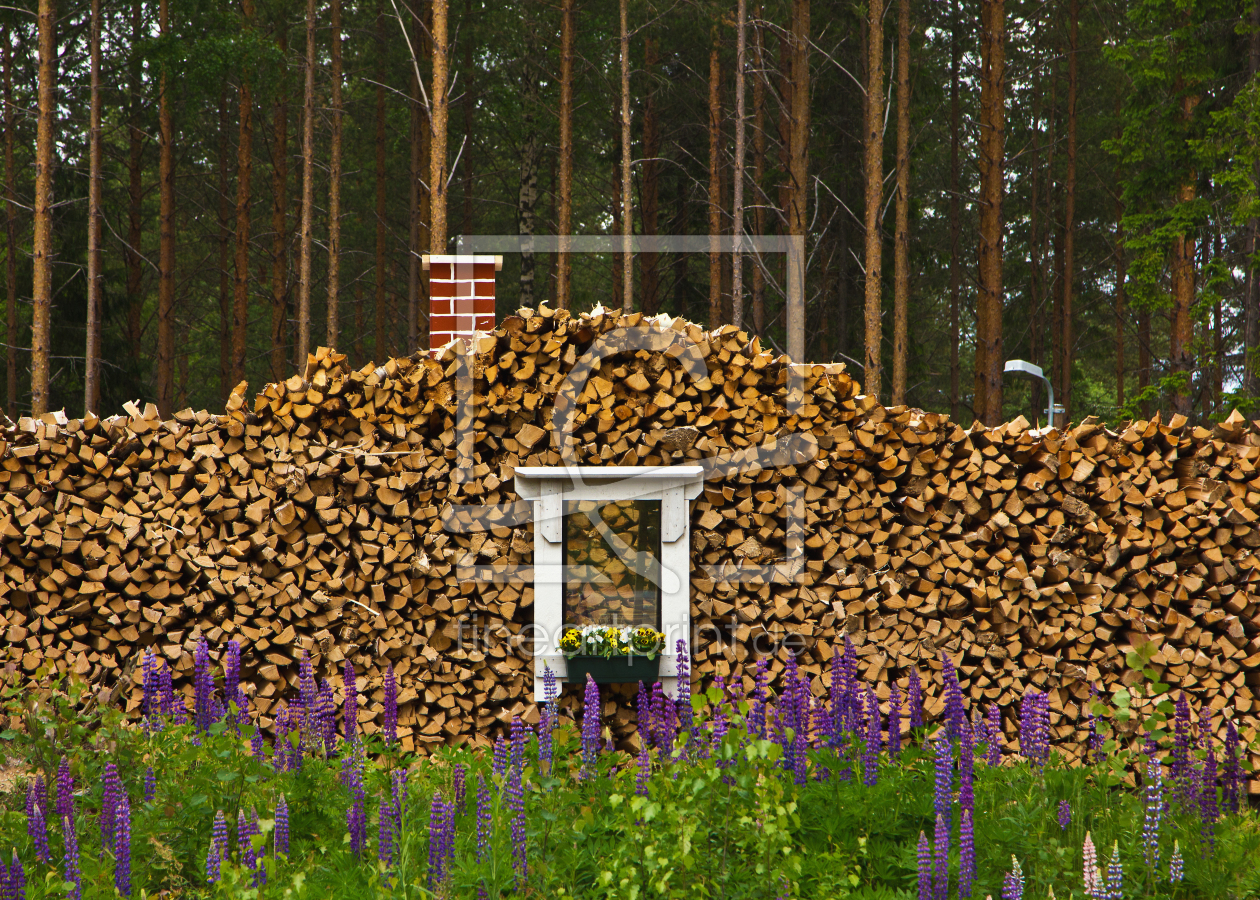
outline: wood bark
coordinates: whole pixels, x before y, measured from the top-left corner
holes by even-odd
[[[891,402],[895,407],[906,403],[907,360],[908,352],[908,311],[910,287],[909,258],[909,180],[910,88],[909,65],[910,43],[910,15],[909,0],[899,0],[898,11],[897,110],[896,189],[894,268],[894,328]]]
[[[754,30],[754,56],[755,76],[753,80],[753,96],[754,118],[753,141],[754,220],[756,232],[759,236],[767,233],[766,213],[767,197],[765,192],[766,126],[765,90],[767,83],[767,75],[765,64],[763,15],[762,6],[758,4],[755,16],[757,21]],[[765,316],[765,283],[764,262],[758,254],[752,273],[752,321],[755,334],[764,336],[766,323]]]
[[[959,421],[961,374],[959,355],[960,339],[960,314],[962,271],[960,252],[961,218],[960,150],[961,120],[960,89],[961,59],[961,25],[958,0],[950,0],[951,43],[950,56],[950,178],[949,195],[950,271],[950,409],[951,421]]]
[[[1078,33],[1079,17],[1078,0],[1069,0],[1068,9],[1069,18],[1067,63],[1068,67],[1068,86],[1066,120],[1066,165],[1064,189],[1064,228],[1063,279],[1060,287],[1063,294],[1061,347],[1062,351],[1061,382],[1056,393],[1064,408],[1062,424],[1072,421],[1072,367],[1074,355],[1073,310],[1075,275],[1075,261],[1074,257],[1076,226],[1075,205],[1077,153]]]
[[[1244,300],[1244,335],[1243,392],[1251,396],[1260,395],[1260,262],[1256,259],[1260,251],[1260,217],[1253,216],[1247,222],[1247,272]],[[1249,12],[1250,24],[1248,66],[1249,82],[1253,84],[1260,69],[1260,0],[1254,0]],[[1256,159],[1252,167],[1253,190],[1260,190],[1260,159]]]
[[[159,78],[159,279],[157,329],[157,404],[160,416],[167,417],[173,412],[174,391],[174,307],[175,225],[174,221],[173,132],[170,104],[167,88],[168,74],[164,66]],[[159,2],[159,32],[164,35],[169,31],[169,0]]]
[[[101,0],[92,0],[89,43],[90,47],[90,98],[87,277],[87,313],[84,404],[85,414],[99,411],[99,390],[101,323],[101,91],[100,79],[102,15]]]
[[[17,293],[17,230],[16,225],[17,203],[15,177],[16,111],[13,100],[11,25],[6,21],[0,34],[3,72],[5,182],[6,276],[6,411],[10,418],[16,418],[18,390],[18,357],[19,351]]]
[[[786,305],[787,356],[797,362],[805,362],[805,267],[807,220],[810,117],[810,75],[809,60],[811,7],[809,0],[793,0],[792,25],[792,68],[791,137],[789,175],[792,185],[791,204],[788,211],[788,232],[793,241],[793,249],[787,254]]]
[[[374,351],[376,360],[382,361],[390,357],[389,327],[387,312],[387,226],[386,113],[384,60],[385,50],[384,6],[382,3],[377,21],[378,35],[377,81],[375,102],[375,192],[376,208],[374,294]]]
[[[1114,189],[1115,229],[1114,249],[1116,270],[1115,318],[1115,360],[1116,382],[1116,407],[1122,409],[1125,402],[1125,325],[1126,301],[1127,260],[1123,219],[1125,209],[1122,194],[1118,185],[1122,184],[1118,165]],[[1118,94],[1116,103],[1117,121],[1119,120],[1120,99]]]
[[[33,254],[32,379],[32,414],[37,417],[48,411],[50,400],[50,382],[51,314],[53,298],[52,256],[53,252],[53,169],[55,157],[56,91],[56,10],[54,0],[39,0],[37,25],[38,37],[38,113],[36,145]]]
[[[612,222],[612,235],[621,235],[623,208],[621,200],[622,182],[620,168],[621,145],[619,140],[614,146],[610,176],[610,187]],[[623,299],[624,269],[621,252],[611,254],[613,291],[608,308],[617,308]],[[619,125],[619,99],[613,106],[613,125]]]
[[[472,79],[474,73],[473,58],[473,42],[470,36],[463,41],[462,67],[463,81],[463,98],[462,105],[464,142],[462,183],[463,187],[461,233],[472,234],[474,214],[474,127],[473,114],[476,95]],[[464,22],[472,22],[473,13],[472,0],[465,0]],[[556,201],[555,168],[555,159],[553,156],[553,209]],[[551,275],[555,278],[555,269]],[[553,220],[558,220],[553,214]]]
[[[539,66],[540,52],[537,23],[532,13],[526,12],[522,26],[525,30],[525,53],[522,62],[520,105],[523,137],[520,153],[520,172],[518,184],[517,213],[518,236],[522,237],[519,276],[520,305],[531,308],[535,307],[536,259],[532,237],[536,234],[536,210],[538,198],[538,174],[541,163],[541,145],[536,126],[537,113],[540,105]]]
[[[732,323],[738,330],[744,327],[744,301],[742,259],[742,246],[744,211],[744,192],[746,141],[745,103],[747,0],[737,0],[737,44],[735,86],[735,137],[733,175],[732,220],[732,233],[735,240],[735,251],[732,257]]]
[[[708,328],[713,329],[721,325],[721,256],[720,252],[721,216],[721,162],[720,157],[721,135],[721,72],[717,28],[712,30],[709,63],[708,125],[709,147],[708,215],[709,245]]]
[[[432,66],[430,101],[431,138],[429,192],[430,200],[430,246],[433,253],[442,254],[447,253],[447,180],[448,88],[448,39],[447,32],[448,0],[432,0],[431,52]]]
[[[328,286],[326,320],[326,346],[335,349],[340,342],[340,308],[341,202],[343,109],[342,92],[342,43],[341,0],[331,0],[331,131],[329,185],[329,203]],[[410,349],[416,348],[413,334]]]
[[[1005,120],[1005,21],[1004,0],[982,0],[981,76],[981,105],[979,151],[980,178],[979,227],[978,306],[980,310],[977,349],[984,392],[983,407],[976,410],[986,425],[996,426],[1002,419],[1002,374],[1004,366],[1002,331],[1003,276],[1002,253],[1002,220]]]
[[[216,164],[217,194],[217,240],[219,281],[218,290],[219,312],[219,347],[218,400],[225,403],[232,388],[232,313],[233,294],[230,264],[232,244],[232,198],[230,194],[230,174],[231,142],[229,129],[230,121],[230,105],[227,82],[220,89],[218,125],[219,131],[218,152]]]
[[[1193,413],[1193,396],[1191,384],[1194,366],[1192,309],[1195,292],[1195,238],[1190,232],[1174,237],[1171,266],[1173,304],[1170,334],[1169,369],[1174,376],[1181,376],[1173,388],[1171,408],[1174,413],[1190,417]],[[1189,204],[1196,198],[1196,172],[1192,170],[1187,173],[1178,189],[1177,200],[1179,204]],[[1201,97],[1188,94],[1181,101],[1181,120],[1188,125]]]
[[[869,5],[866,96],[864,129],[865,227],[865,320],[864,387],[868,395],[877,398],[881,394],[882,310],[882,234],[883,134],[884,107],[883,88],[883,0],[871,0]]]
[[[237,159],[236,236],[234,271],[232,366],[232,383],[236,385],[245,379],[249,307],[249,276],[250,221],[253,129],[252,124],[253,107],[251,86],[248,72],[242,70],[239,91],[239,133]],[[245,30],[252,30],[255,14],[255,0],[242,0]]]
[[[650,33],[645,39],[644,66],[649,80],[644,95],[643,106],[640,221],[642,234],[646,236],[659,234],[659,208],[660,138],[657,117],[655,75],[659,60],[656,37]],[[642,309],[645,315],[656,315],[660,308],[660,291],[659,254],[652,252],[641,252],[639,256],[640,266],[640,292]]]
[[[1030,221],[1029,254],[1030,336],[1030,361],[1041,367],[1044,351],[1044,257],[1041,246],[1044,214],[1041,201],[1041,118],[1043,110],[1040,72],[1035,70],[1032,81],[1032,117],[1033,125],[1030,148]],[[1040,412],[1043,399],[1040,379],[1033,379],[1030,387],[1033,421],[1037,428],[1041,426]],[[1040,34],[1040,19],[1034,23],[1034,34]]]
[[[139,54],[134,54],[129,69],[128,104],[128,224],[127,239],[123,248],[123,257],[126,273],[127,306],[124,332],[127,345],[134,347],[141,346],[143,334],[143,260],[140,253],[142,237],[144,192],[143,187],[145,130],[142,119],[144,85],[142,61]],[[141,0],[133,0],[131,11],[131,40],[133,47],[143,39]]]
[[[572,229],[573,147],[573,79],[575,0],[562,0],[559,135],[559,209],[557,226],[560,242],[557,264],[557,307],[568,310],[571,305],[571,263],[568,238]]]
[[[628,314],[633,310],[633,256],[631,249],[633,230],[633,200],[631,140],[630,85],[630,35],[628,21],[628,0],[620,0],[620,86],[621,102],[620,117],[622,226],[622,310]]]
[[[296,362],[299,368],[304,367],[310,348],[310,329],[314,188],[314,123],[315,117],[314,84],[316,29],[316,0],[306,0],[306,56],[304,70],[303,109],[303,148],[302,206],[299,245],[299,269]]]
[[[272,262],[269,361],[270,378],[275,381],[283,380],[288,369],[287,352],[288,324],[289,274],[288,260],[289,248],[288,215],[289,177],[288,134],[289,85],[288,74],[288,22],[284,13],[276,17],[277,47],[286,64],[280,73],[273,115],[272,192]]]

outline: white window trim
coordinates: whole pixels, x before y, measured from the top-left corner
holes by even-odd
[[[537,702],[544,700],[544,672],[547,665],[562,682],[567,675],[567,662],[558,645],[563,621],[563,512],[567,501],[659,500],[661,504],[661,629],[666,638],[661,657],[660,680],[667,695],[675,696],[677,680],[676,640],[691,639],[690,595],[690,501],[699,496],[704,480],[703,466],[637,467],[574,466],[570,467],[518,467],[514,474],[515,491],[522,500],[532,501],[534,528],[534,695]]]

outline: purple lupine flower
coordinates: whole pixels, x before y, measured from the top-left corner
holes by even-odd
[[[266,754],[261,728],[256,725],[250,737],[251,756],[260,763],[265,762]]]
[[[144,801],[148,803],[153,801],[156,793],[156,778],[154,770],[152,766],[147,766],[144,779]]]
[[[1194,778],[1191,766],[1190,752],[1191,734],[1190,708],[1186,694],[1182,692],[1176,702],[1174,716],[1174,739],[1170,773],[1175,798],[1185,807],[1189,807],[1194,801]]]
[[[9,887],[9,900],[25,900],[26,875],[15,848],[12,853],[12,862],[8,873]]]
[[[521,782],[522,770],[520,766],[511,766],[505,791],[506,805],[511,814],[510,823],[510,832],[512,847],[513,868],[518,889],[523,888],[528,874],[526,850],[526,823],[524,794]],[[594,682],[588,682],[588,686]]]
[[[431,805],[429,829],[429,867],[427,885],[432,891],[440,888],[444,881],[444,864],[445,860],[442,851],[443,833],[446,819],[445,804],[440,793],[435,793],[432,799]]]
[[[639,680],[636,701],[637,726],[641,741],[648,744],[654,743],[655,735],[657,730],[654,719],[654,710],[649,692],[644,682]]]
[[[1174,845],[1174,849],[1170,859],[1169,874],[1169,878],[1170,882],[1177,883],[1182,881],[1184,876],[1184,867],[1181,852],[1179,846],[1179,841],[1175,840]]]
[[[1022,755],[1029,761],[1031,765],[1035,765],[1036,752],[1034,731],[1035,727],[1035,713],[1037,692],[1035,688],[1030,687],[1025,690],[1019,706],[1020,715],[1019,724],[1019,744]]]
[[[952,740],[958,740],[966,721],[966,715],[963,698],[955,665],[947,653],[941,652],[943,686],[947,735]]]
[[[753,700],[749,730],[752,737],[759,739],[766,738],[766,709],[769,659],[762,657],[757,660],[753,694]]]
[[[227,824],[226,819],[222,810],[218,810],[212,824],[212,844],[219,849],[219,856],[220,860],[227,859],[229,854]]]
[[[103,773],[102,808],[100,819],[100,825],[102,841],[102,849],[114,852],[115,848],[114,838],[117,819],[116,810],[124,792],[115,762],[108,762]]]
[[[1111,859],[1107,867],[1106,878],[1106,893],[1109,900],[1123,900],[1123,868],[1118,848],[1118,842],[1114,842]]]
[[[183,724],[182,715],[179,719],[175,717],[180,711],[174,694],[170,670],[165,661],[160,659],[161,666],[157,674],[160,712],[163,717],[172,718],[173,724]]]
[[[636,785],[636,795],[648,797],[648,784],[651,772],[651,764],[650,755],[647,743],[641,739],[637,760]]]
[[[79,849],[73,816],[68,815],[61,818],[64,844],[63,867],[63,880],[73,885],[68,895],[71,900],[82,900],[82,884]]]
[[[492,762],[492,767],[495,774],[500,775],[505,775],[508,767],[508,746],[504,736],[501,734],[497,736],[494,748]]]
[[[693,726],[693,711],[691,703],[691,683],[690,662],[687,641],[680,637],[676,642],[677,697],[675,703],[681,728],[684,733],[689,734]]]
[[[71,773],[68,758],[62,757],[59,763],[57,777],[56,813],[59,821],[65,822],[68,818],[73,825],[75,818],[73,797],[74,789],[74,782]]]
[[[1024,877],[1018,860],[1012,855],[1012,863],[1013,869],[1005,874],[1003,881],[1002,900],[1023,900],[1024,882]]]
[[[959,806],[963,811],[974,810],[974,786],[975,738],[974,731],[970,724],[964,721],[960,737],[959,758],[958,762],[959,774]]]
[[[478,784],[477,795],[477,859],[479,863],[484,862],[491,835],[491,818],[490,795],[489,789],[482,774],[478,772],[477,779]]]
[[[958,893],[959,900],[966,900],[971,897],[972,887],[976,874],[973,813],[971,808],[963,808],[961,813],[960,834],[960,867]]]
[[[1201,843],[1207,847],[1206,855],[1211,855],[1215,848],[1215,825],[1219,815],[1216,783],[1217,779],[1217,766],[1214,747],[1208,745],[1202,772],[1202,779],[1199,792],[1199,809],[1201,821]]]
[[[1164,807],[1162,765],[1156,760],[1148,760],[1146,765],[1145,796],[1145,816],[1142,834],[1144,858],[1149,869],[1153,872],[1159,867],[1159,836]]]
[[[1065,831],[1071,823],[1072,815],[1070,804],[1068,800],[1064,799],[1059,801],[1057,819],[1062,831]]]
[[[1003,736],[1002,731],[1000,708],[995,704],[990,704],[987,711],[988,715],[988,733],[990,737],[987,749],[987,762],[990,767],[997,767],[1001,765]]]
[[[934,900],[948,900],[950,879],[949,870],[950,840],[950,830],[947,817],[938,814],[934,826],[933,889]]]
[[[856,648],[847,632],[843,637],[844,650],[841,667],[843,689],[842,700],[841,729],[849,734],[858,735],[864,728],[862,699],[857,672],[858,658]]]
[[[953,767],[952,746],[949,741],[938,735],[933,741],[933,749],[935,760],[935,783],[934,806],[936,815],[948,821],[952,802],[952,771]]]
[[[299,699],[303,708],[309,711],[315,708],[317,686],[309,650],[304,650],[299,663]]]
[[[540,766],[550,773],[552,769],[554,752],[554,733],[559,721],[559,713],[557,701],[559,690],[556,676],[549,666],[544,665],[544,702],[539,731],[539,756]],[[640,682],[640,698],[644,694],[642,682]],[[642,712],[641,704],[638,711]]]
[[[42,804],[35,806],[32,823],[35,852],[37,861],[47,863],[51,862],[51,853],[48,842],[46,823]]]
[[[933,878],[931,849],[926,835],[921,830],[917,846],[918,876],[918,900],[933,900]]]
[[[237,726],[247,720],[247,701],[240,687],[240,643],[234,639],[227,642],[224,666],[224,704],[228,707],[229,721]]]
[[[656,727],[656,744],[663,760],[671,757],[673,753],[674,743],[677,727],[677,712],[673,702],[664,694],[663,685],[659,682],[655,682],[652,691],[653,721]]]
[[[157,657],[153,650],[149,648],[142,657],[143,679],[143,698],[142,709],[146,728],[150,733],[160,730],[159,707],[159,686]]]
[[[878,758],[881,742],[881,718],[878,702],[873,690],[868,687],[866,692],[867,724],[865,731],[865,741],[863,757],[863,782],[866,787],[874,787],[878,781]]]
[[[253,838],[261,834],[258,821],[258,815],[255,808],[251,806],[247,823],[248,835],[242,855],[245,868],[253,872],[251,882],[254,887],[260,887],[266,883],[265,851],[255,848]]]
[[[320,679],[318,684],[315,717],[318,740],[323,745],[325,757],[329,758],[334,755],[336,748],[336,712],[334,695],[331,687],[325,679]]]
[[[392,662],[387,668],[384,678],[384,723],[383,728],[385,743],[393,745],[397,740],[397,721],[398,717],[397,694],[397,686]]]
[[[1245,789],[1243,770],[1241,760],[1239,734],[1235,723],[1231,720],[1227,723],[1222,774],[1223,780],[1223,794],[1224,808],[1227,813],[1237,814],[1240,809],[1242,793]]]
[[[596,764],[599,755],[600,719],[601,712],[600,693],[598,686],[588,673],[586,680],[581,742],[584,773],[590,774]]]
[[[275,817],[274,851],[277,856],[287,856],[289,852],[290,832],[289,811],[285,795],[281,794],[277,802]]]
[[[388,801],[381,797],[379,805],[377,847],[378,851],[378,859],[387,869],[392,865],[394,853],[394,825],[396,818],[393,809],[392,799]]]
[[[807,781],[807,745],[806,728],[803,724],[793,732],[792,751],[792,770],[794,774],[794,780],[797,785],[804,785]]]
[[[467,770],[465,765],[461,763],[457,763],[454,767],[453,775],[454,787],[454,804],[462,815],[466,808],[466,774]]]
[[[256,853],[252,843],[251,821],[247,815],[245,808],[241,807],[238,811],[236,838],[237,848],[242,865],[246,868],[252,870],[255,866]]]
[[[131,895],[131,831],[129,798],[124,790],[117,801],[115,809],[115,825],[113,835],[115,866],[114,885],[120,895],[127,897]]]
[[[901,695],[898,687],[894,682],[890,687],[887,746],[890,760],[894,762],[898,760],[901,748]]]
[[[9,869],[3,857],[0,855],[0,900],[10,900],[11,894],[11,888],[9,874]]]
[[[213,723],[212,701],[213,697],[213,679],[210,666],[209,646],[206,638],[200,637],[194,655],[194,724],[197,732],[206,732]]]
[[[510,725],[509,734],[509,768],[521,770],[524,764],[525,744],[525,727],[518,716],[514,716]]]
[[[343,671],[343,728],[346,741],[354,744],[358,739],[358,709],[357,680],[353,664],[347,657]]]
[[[213,840],[207,857],[206,868],[206,873],[207,883],[214,884],[220,880],[221,874],[221,858],[219,845]]]
[[[401,834],[406,811],[407,795],[406,789],[407,781],[407,769],[400,768],[392,770],[390,778],[394,812],[396,817],[397,833]]]
[[[28,785],[26,797],[27,832],[34,845],[37,861],[48,863],[51,859],[48,843],[44,806],[46,802],[46,789],[42,774],[37,774],[32,783]]]
[[[924,725],[922,686],[917,668],[912,668],[909,675],[908,698],[909,726],[911,730],[920,728]]]
[[[827,740],[827,745],[833,748],[839,746],[839,718],[843,697],[843,685],[842,655],[840,649],[837,645],[833,650],[829,679],[829,683],[827,703],[828,714],[823,718],[824,724],[823,732]]]
[[[1086,763],[1102,761],[1104,753],[1103,747],[1104,741],[1098,727],[1098,720],[1093,708],[1095,703],[1099,701],[1098,691],[1096,685],[1090,683],[1090,696],[1086,703],[1087,715],[1088,736],[1085,749],[1085,759]]]
[[[361,857],[366,847],[367,835],[366,797],[360,772],[352,757],[347,757],[343,760],[342,771],[342,780],[350,794],[350,804],[347,810],[347,829],[350,836],[350,845],[352,853],[357,857]]]

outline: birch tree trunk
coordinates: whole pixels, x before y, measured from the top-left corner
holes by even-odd
[[[330,152],[329,193],[329,231],[328,294],[326,316],[326,344],[331,348],[336,348],[340,342],[340,307],[339,302],[341,238],[340,222],[342,161],[342,83],[341,0],[331,0],[331,100],[332,128]],[[410,350],[415,350],[414,333]]]
[[[56,87],[56,12],[54,0],[39,0],[37,25],[38,35],[38,116],[36,144],[33,255],[32,378],[32,415],[38,416],[48,411],[50,399],[50,377],[51,311],[53,296],[52,262],[53,246],[52,224],[53,200],[53,171],[55,147]]]
[[[86,414],[98,411],[101,326],[101,107],[100,80],[102,12],[100,0],[92,0],[90,30],[90,98],[87,279],[87,331],[86,336],[84,410]]]
[[[899,0],[897,77],[898,93],[896,178],[897,188],[894,260],[894,317],[893,372],[891,402],[895,407],[906,403],[908,318],[908,307],[910,286],[908,233],[909,223],[909,171],[910,93],[909,60],[910,47],[909,0]]]
[[[883,163],[883,0],[871,0],[869,7],[866,104],[864,135],[865,221],[865,320],[864,388],[867,395],[879,398],[881,393],[882,291],[882,230],[881,226]]]
[[[173,411],[174,391],[174,272],[175,258],[173,158],[173,135],[170,105],[167,89],[168,74],[164,66],[159,77],[159,185],[160,195],[159,242],[159,279],[157,349],[157,404],[160,416],[168,419]],[[169,30],[168,0],[161,0],[159,7],[159,32],[164,36]]]

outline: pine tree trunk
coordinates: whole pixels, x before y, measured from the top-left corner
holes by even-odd
[[[87,326],[86,333],[84,414],[99,411],[99,386],[101,322],[101,96],[100,78],[102,13],[100,0],[92,0],[90,30],[90,99],[87,280]]]
[[[621,235],[623,207],[621,200],[622,183],[620,168],[621,145],[619,140],[615,145],[610,176],[610,184],[612,223],[611,234]],[[612,253],[612,281],[613,285],[612,296],[608,306],[615,309],[622,301],[624,293],[624,270],[621,259],[622,253]],[[619,124],[619,100],[613,111],[615,124]]]
[[[757,74],[753,81],[754,129],[753,144],[754,156],[753,163],[755,192],[754,219],[756,234],[766,235],[766,199],[764,187],[766,152],[766,123],[765,94],[766,80],[764,42],[764,30],[762,26],[762,6],[758,4],[756,14],[757,24],[754,30],[754,63]],[[753,330],[758,335],[765,335],[765,290],[764,263],[759,254],[752,272],[752,308]]]
[[[883,6],[883,0],[871,0],[869,7],[867,63],[867,82],[864,135],[865,219],[865,329],[864,388],[867,395],[879,398],[881,393],[882,289],[882,230],[881,225],[883,166]]]
[[[788,213],[788,234],[800,245],[787,254],[788,265],[786,310],[787,354],[794,361],[805,362],[805,265],[808,195],[808,160],[810,125],[810,72],[809,68],[810,0],[793,0],[792,29],[792,69],[791,136],[789,174],[792,186],[791,203]]]
[[[736,243],[732,261],[732,325],[741,330],[744,326],[744,301],[741,240],[743,236],[745,159],[746,152],[745,115],[747,0],[737,0],[737,45],[735,87],[735,136],[733,176],[732,217],[732,232]]]
[[[170,106],[167,91],[167,73],[163,67],[159,83],[159,129],[160,133],[159,162],[160,215],[159,224],[159,277],[157,351],[157,405],[160,417],[169,418],[173,411],[174,391],[174,267],[175,263],[174,228],[173,134]],[[159,32],[164,35],[169,31],[168,0],[161,0],[159,7]]]
[[[447,30],[448,0],[432,0],[432,87],[430,92],[431,112],[431,135],[429,191],[430,197],[430,246],[433,253],[442,254],[447,253],[447,158],[448,108],[448,43]]]
[[[709,229],[709,287],[708,328],[714,329],[721,325],[721,256],[719,250],[719,237],[721,233],[721,175],[720,152],[721,133],[720,82],[721,75],[718,40],[718,30],[714,28],[711,35],[712,39],[709,62],[709,93],[708,97],[709,139],[708,225]]]
[[[1183,376],[1174,388],[1172,398],[1172,412],[1189,417],[1193,415],[1193,397],[1191,390],[1194,362],[1192,349],[1193,337],[1192,309],[1195,292],[1195,238],[1188,232],[1174,237],[1171,271],[1173,301],[1172,320],[1170,332],[1170,355],[1169,366],[1171,374]],[[1178,190],[1177,202],[1184,205],[1193,202],[1196,197],[1196,173],[1190,171]],[[1200,98],[1188,94],[1182,101],[1182,121],[1189,123]]]
[[[283,14],[277,17],[277,44],[281,57],[286,59],[285,69],[280,73],[274,112],[274,147],[272,177],[273,204],[272,211],[272,229],[273,233],[269,368],[271,381],[278,383],[287,378],[287,306],[289,286],[288,255],[288,120],[287,115],[289,102],[287,68],[288,45],[287,20]]]
[[[1044,317],[1042,307],[1044,299],[1044,272],[1040,241],[1043,228],[1043,213],[1041,201],[1041,118],[1042,112],[1040,71],[1034,71],[1032,81],[1032,131],[1030,149],[1030,185],[1029,240],[1030,360],[1034,365],[1042,366]],[[1041,427],[1040,412],[1043,400],[1040,379],[1033,379],[1031,385],[1031,404],[1035,427]],[[1041,34],[1039,18],[1034,24],[1034,40]]]
[[[473,133],[474,126],[473,115],[475,95],[471,78],[474,74],[473,57],[473,42],[470,35],[463,42],[462,65],[464,80],[462,109],[465,147],[463,155],[461,234],[472,234],[474,206],[473,152],[474,148]],[[464,21],[471,22],[473,15],[472,0],[465,0]],[[555,172],[556,161],[553,156],[553,210],[556,201]],[[554,267],[552,277],[557,276]]]
[[[539,52],[537,24],[533,16],[527,12],[522,23],[525,33],[525,54],[521,82],[521,108],[523,139],[521,150],[517,211],[518,235],[522,236],[519,275],[520,306],[532,308],[536,305],[535,288],[536,262],[532,239],[536,231],[536,209],[538,194],[538,171],[541,160],[541,147],[536,128],[536,115],[539,105]]]
[[[13,419],[17,419],[18,375],[18,358],[17,257],[15,163],[16,121],[12,87],[12,42],[11,27],[6,20],[2,34],[5,143],[5,188],[6,210],[5,221],[7,248],[6,257],[6,413]]]
[[[307,0],[306,15],[306,51],[304,87],[302,207],[299,248],[299,274],[297,343],[295,361],[299,371],[304,371],[310,349],[310,309],[312,266],[314,172],[314,126],[315,114],[314,89],[316,0]]]
[[[1079,13],[1077,0],[1069,0],[1067,130],[1066,165],[1064,192],[1064,242],[1062,291],[1063,295],[1063,308],[1061,345],[1063,354],[1061,380],[1057,394],[1065,410],[1063,420],[1065,424],[1072,420],[1072,365],[1074,356],[1073,309],[1075,274],[1074,252],[1076,227],[1075,209],[1077,147],[1077,112],[1078,70],[1077,61]]]
[[[959,353],[961,336],[960,331],[960,311],[962,266],[960,256],[961,216],[960,151],[960,102],[961,26],[959,12],[959,0],[951,0],[950,9],[951,33],[950,94],[950,179],[949,196],[950,270],[950,418],[956,423],[959,419],[961,376]]]
[[[385,47],[384,8],[382,3],[378,17],[378,42],[375,137],[375,171],[376,205],[374,321],[375,341],[374,348],[375,362],[382,364],[390,358],[387,317],[387,261],[386,257],[387,243],[386,213],[387,205],[386,152],[386,113],[383,60]]]
[[[899,0],[897,79],[898,83],[897,142],[896,176],[897,182],[894,271],[894,318],[893,371],[891,401],[895,407],[906,403],[909,282],[909,143],[910,121],[909,106],[910,96],[909,61],[910,45],[909,0]]]
[[[620,122],[621,132],[622,228],[622,310],[628,315],[633,309],[633,255],[631,251],[633,228],[633,188],[631,178],[631,162],[630,66],[629,53],[628,0],[620,0],[620,71],[621,101]]]
[[[1260,217],[1253,216],[1247,222],[1247,275],[1244,301],[1244,355],[1242,392],[1250,396],[1260,395],[1260,264],[1257,260],[1257,255],[1260,251]],[[1250,28],[1248,65],[1249,83],[1254,83],[1257,75],[1260,71],[1260,0],[1255,0],[1250,10],[1249,19]],[[1260,185],[1260,158],[1253,163],[1253,182]]]
[[[50,382],[51,312],[53,296],[52,259],[53,170],[55,147],[56,87],[56,14],[54,0],[38,0],[38,115],[35,174],[33,259],[32,376],[32,415],[38,416],[48,411],[50,400]]]
[[[1150,349],[1151,345],[1151,325],[1149,310],[1141,309],[1138,315],[1138,383],[1139,393],[1143,395],[1140,405],[1140,411],[1143,418],[1150,418],[1150,403],[1145,397],[1145,390],[1150,387],[1151,365]]]
[[[421,165],[420,133],[422,125],[420,111],[419,83],[418,66],[411,75],[409,96],[411,109],[409,119],[410,174],[408,192],[408,246],[409,250],[407,298],[408,314],[407,322],[408,348],[418,348],[419,323],[420,243],[420,183],[423,176]]]
[[[234,386],[245,379],[249,307],[249,272],[250,222],[252,161],[252,93],[248,75],[242,71],[239,95],[239,129],[237,173],[235,271],[233,309],[232,368],[232,382]],[[254,0],[241,0],[246,30],[252,30],[255,11]]]
[[[641,186],[641,227],[643,235],[656,235],[659,231],[659,165],[660,143],[656,106],[656,92],[653,82],[649,80],[644,102],[642,143]],[[654,315],[660,311],[659,254],[652,252],[641,252],[640,259],[642,310],[647,315]],[[656,37],[649,34],[645,41],[644,65],[650,79],[659,62]]]
[[[986,425],[993,427],[1001,423],[1002,416],[1002,374],[1004,366],[1002,331],[1003,268],[1002,263],[1002,218],[1005,118],[1004,92],[1005,84],[1005,23],[1004,0],[982,0],[980,159],[978,302],[981,312],[976,354],[981,358],[984,404],[978,411]]]
[[[1114,202],[1116,225],[1114,250],[1116,265],[1115,339],[1116,391],[1116,407],[1123,409],[1125,401],[1125,328],[1127,261],[1123,223],[1124,207],[1122,196],[1119,187],[1121,183],[1121,174],[1117,165],[1114,192]],[[1118,123],[1120,110],[1120,97],[1117,93],[1116,104],[1116,117]]]
[[[139,54],[134,54],[129,68],[128,115],[129,120],[128,185],[128,232],[123,254],[126,271],[127,299],[125,338],[128,346],[140,348],[143,334],[143,298],[142,294],[143,262],[141,254],[143,203],[143,153],[145,134],[141,119],[142,97],[144,92],[142,63]],[[143,39],[141,0],[134,0],[131,13],[131,42],[134,47]]]
[[[218,204],[217,212],[218,224],[219,312],[219,400],[225,403],[231,390],[232,356],[232,278],[229,266],[232,241],[231,223],[232,203],[229,193],[229,174],[231,147],[229,132],[229,105],[226,81],[221,88],[219,103],[219,145],[216,169]]]
[[[568,250],[568,238],[572,229],[573,147],[573,76],[575,0],[562,0],[559,135],[559,208],[557,228],[560,238],[557,283],[557,306],[563,310],[571,307],[571,261]]]
[[[332,130],[330,151],[329,194],[329,232],[328,293],[326,317],[326,344],[331,348],[336,348],[340,342],[340,307],[339,303],[341,238],[340,219],[341,211],[342,139],[342,75],[341,0],[331,0],[331,100]],[[415,349],[414,334],[410,349]]]

